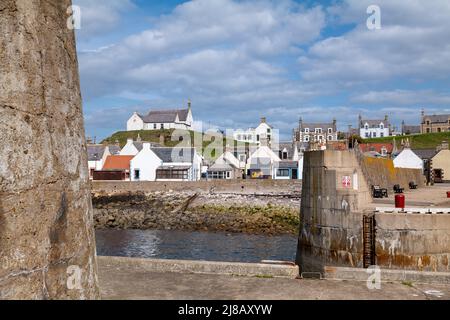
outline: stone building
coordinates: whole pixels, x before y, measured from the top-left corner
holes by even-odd
[[[314,142],[321,143],[325,143],[331,141],[337,141],[338,139],[337,123],[335,119],[329,123],[305,123],[300,117],[298,128],[294,129],[293,136],[294,142],[302,143],[301,142],[307,143]]]
[[[422,111],[421,128],[421,133],[427,133],[446,132],[450,132],[450,114],[432,115],[426,115],[424,111]]]

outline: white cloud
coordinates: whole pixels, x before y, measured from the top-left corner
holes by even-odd
[[[439,93],[433,90],[420,90],[416,91],[408,90],[393,90],[391,91],[370,91],[363,94],[356,95],[351,98],[351,101],[358,103],[373,104],[385,104],[404,105],[433,104],[446,105],[444,104],[450,105],[450,93]]]
[[[73,4],[79,6],[81,9],[81,28],[78,32],[79,36],[85,40],[104,33],[110,31],[118,25],[121,19],[121,13],[122,13],[135,7],[131,0],[110,0],[106,1],[86,0],[73,0]]]
[[[372,1],[347,0],[341,5],[333,8],[332,13],[340,15],[341,22],[358,24],[354,30],[338,37],[328,38],[313,45],[304,56],[299,59],[303,77],[306,81],[323,81],[328,79],[342,86],[373,83],[403,77],[408,77],[417,81],[424,81],[436,79],[448,79],[450,71],[450,20],[450,1],[393,1],[381,0],[376,3],[381,7],[382,25],[382,30],[368,30],[365,25],[366,13],[366,8]]]

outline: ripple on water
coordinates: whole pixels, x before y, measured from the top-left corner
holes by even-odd
[[[259,262],[263,260],[273,260],[294,261],[297,244],[297,237],[289,235],[276,236],[222,233],[218,232],[208,232],[164,230],[96,230],[97,251],[100,256],[114,256],[190,260],[221,261],[238,262]]]

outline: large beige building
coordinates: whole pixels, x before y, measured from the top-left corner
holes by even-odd
[[[436,182],[449,182],[450,180],[450,150],[446,149],[439,151],[432,159],[432,166],[434,173]]]
[[[425,115],[423,111],[422,114],[421,129],[421,133],[427,133],[446,132],[450,132],[450,114],[434,115]]]

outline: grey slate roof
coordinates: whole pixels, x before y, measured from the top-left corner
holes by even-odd
[[[112,155],[118,155],[120,154],[120,150],[121,150],[120,146],[114,145],[110,145],[109,147],[108,145],[109,151],[111,154]]]
[[[424,160],[426,159],[430,159],[434,157],[437,153],[435,149],[413,149],[412,151],[419,157]]]
[[[139,152],[143,149],[143,144],[146,143],[150,143],[151,148],[156,147],[163,147],[159,144],[150,142],[138,141],[134,141],[133,144]]]
[[[421,133],[421,127],[418,125],[403,125],[402,128],[402,133],[407,133],[412,134]]]
[[[450,114],[442,114],[440,115],[426,115],[422,118],[425,120],[429,120],[428,119],[433,123],[448,123],[448,122],[450,118]]]
[[[194,155],[195,153],[195,149],[193,148],[171,148],[158,147],[154,148],[150,148],[162,161],[166,163],[175,162],[193,162]]]
[[[145,123],[170,123],[175,122],[178,113],[179,121],[186,121],[188,115],[189,109],[184,109],[176,110],[178,109],[173,109],[171,110],[160,110],[150,111],[149,114],[145,115],[146,116],[139,115]]]
[[[88,145],[87,148],[88,157],[88,161],[98,161],[102,159],[105,150],[105,146],[101,145]]]
[[[321,128],[324,134],[325,133],[328,131],[328,128],[332,128],[334,133],[336,130],[336,125],[333,123],[302,123],[301,127],[300,128],[301,131],[304,131],[305,128],[309,128],[309,131],[313,133],[317,127],[318,129]]]
[[[215,171],[222,172],[231,171],[235,169],[234,166],[233,166],[229,164],[215,164],[208,168],[208,172]]]
[[[278,163],[278,168],[283,169],[297,169],[298,167],[298,162],[296,161],[288,161],[284,160]]]
[[[379,126],[382,122],[385,128],[389,127],[389,121],[383,120],[362,120],[360,126],[362,128],[364,128],[364,126],[366,123],[368,124],[370,128],[377,127]]]

